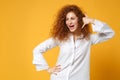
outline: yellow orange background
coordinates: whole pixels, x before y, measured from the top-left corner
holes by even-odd
[[[91,80],[120,80],[120,0],[0,0],[0,80],[49,80],[50,76],[46,71],[36,72],[35,67],[32,63],[33,56],[32,51],[35,46],[43,41],[49,37],[50,30],[53,22],[57,13],[60,8],[67,4],[75,4],[81,7],[88,15],[89,16],[98,19],[107,23],[108,23],[115,32],[115,37],[103,43],[92,46],[91,53],[91,66],[90,64],[91,73],[90,71]],[[50,66],[54,66],[55,62],[56,62],[59,50],[59,48],[57,47],[50,50],[48,51],[44,54],[45,58]]]

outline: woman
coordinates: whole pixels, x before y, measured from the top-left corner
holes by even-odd
[[[46,40],[37,46],[33,51],[33,56],[34,56],[33,60],[33,64],[35,64],[38,71],[43,70],[47,70],[50,74],[51,72],[51,80],[90,80],[90,58],[90,49],[91,45],[99,43],[109,39],[113,37],[114,33],[114,31],[105,23],[95,19],[89,17],[85,15],[79,7],[75,5],[66,5],[59,11],[58,15],[54,24],[52,33],[52,37]],[[56,64],[55,67],[50,68],[44,58],[42,54],[43,53],[49,49],[54,48],[52,47],[59,46],[60,50],[59,56]],[[96,32],[95,34],[91,33],[90,28],[91,25],[92,27],[92,31]]]

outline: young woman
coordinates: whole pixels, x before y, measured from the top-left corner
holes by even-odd
[[[95,19],[89,17],[85,15],[79,7],[75,5],[66,5],[60,10],[54,24],[52,33],[52,37],[39,44],[38,46],[34,48],[33,53],[33,64],[35,64],[38,71],[43,70],[47,70],[50,74],[51,72],[51,80],[90,80],[90,58],[90,49],[91,45],[99,43],[109,39],[113,37],[114,33],[114,31],[105,23]],[[56,64],[54,67],[50,68],[47,63],[42,54],[43,53],[49,49],[54,48],[52,47],[59,46],[60,50],[59,56]],[[91,33],[90,29],[90,25],[92,27],[92,31],[96,32],[94,33],[96,34]]]

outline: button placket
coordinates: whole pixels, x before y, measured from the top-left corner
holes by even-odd
[[[73,51],[72,49],[72,53],[71,57],[72,55],[70,63],[70,68],[68,76],[68,80],[69,80],[69,76],[72,71],[72,67],[74,63],[74,59],[76,46],[75,43],[73,35],[71,41],[72,39],[72,47]]]

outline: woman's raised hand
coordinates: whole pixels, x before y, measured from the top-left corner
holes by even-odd
[[[91,23],[95,22],[94,21],[94,19],[93,18],[89,18],[85,13],[85,17],[82,18],[83,22],[82,28],[84,28],[85,25]]]

